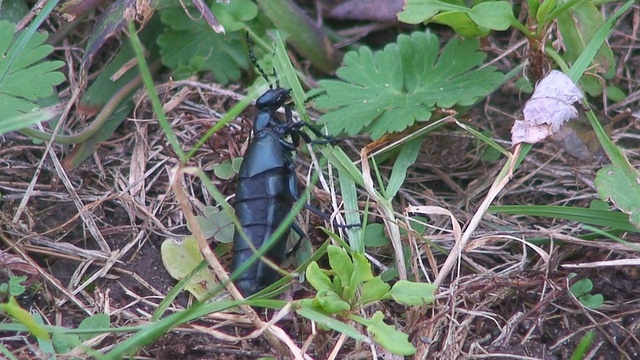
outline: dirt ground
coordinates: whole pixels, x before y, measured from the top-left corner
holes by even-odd
[[[108,313],[113,327],[145,323],[176,282],[163,268],[159,247],[166,238],[180,239],[187,234],[186,221],[171,190],[170,179],[176,161],[151,114],[148,101],[143,101],[109,141],[101,144],[96,154],[77,169],[65,173],[55,164],[69,154],[69,146],[54,145],[51,150],[15,132],[0,137],[0,179],[2,236],[1,249],[23,260],[38,273],[30,277],[32,289],[19,299],[21,306],[42,315],[52,324],[75,327],[89,314]],[[488,214],[464,251],[460,269],[443,285],[444,293],[433,306],[412,308],[385,301],[363,311],[369,314],[382,309],[386,321],[403,330],[418,349],[417,359],[569,359],[583,336],[592,329],[595,334],[587,359],[640,359],[640,273],[637,266],[594,266],[581,268],[566,266],[609,260],[636,259],[640,233],[617,233],[628,245],[600,237],[589,240],[579,238],[585,229],[577,222],[545,218]],[[411,169],[397,205],[398,212],[411,202],[448,208],[462,224],[469,222],[504,162],[482,159],[484,145],[452,124],[427,135],[417,161]],[[533,149],[494,204],[549,204],[588,207],[597,196],[593,181],[596,172],[605,162],[576,160],[551,142]],[[264,338],[229,342],[190,326],[175,329],[139,351],[137,358],[172,359],[251,359],[275,355]],[[181,119],[180,141],[188,149],[213,123],[207,107],[223,113],[235,102],[216,92],[185,86],[188,96],[168,116]],[[508,148],[509,129],[527,97],[506,86],[473,109],[463,121],[478,128],[488,130]],[[216,134],[188,165],[204,168],[213,179],[211,165],[241,155],[254,110],[249,110],[230,127]],[[439,229],[451,227],[448,219],[432,217],[425,236],[430,242],[419,242],[411,258],[411,274],[421,274],[431,252],[439,265],[453,245],[453,235]],[[615,32],[611,44],[618,57],[627,59],[616,74],[619,86],[638,90],[637,71],[640,67],[639,36],[629,28],[627,33]],[[616,124],[611,137],[625,148],[632,165],[640,169],[638,118],[632,116]],[[605,304],[596,310],[584,307],[568,290],[570,285],[586,277],[593,282],[592,294],[602,294]],[[231,321],[222,313],[193,322],[235,336],[250,333],[252,326]],[[339,341],[339,333],[317,329],[308,352],[313,358],[326,358]],[[184,187],[196,213],[214,202],[196,178],[187,178]],[[279,323],[300,346],[311,336],[312,325],[302,318],[291,318]],[[337,358],[351,359],[370,358],[374,349],[382,357],[383,351],[346,339]],[[22,340],[12,338],[2,343],[19,358],[33,358],[33,349]],[[392,263],[390,246],[370,250],[369,255],[388,265]],[[95,346],[98,350],[124,340],[128,334],[112,334]],[[216,179],[219,190],[226,196],[234,194],[234,181]],[[171,311],[186,307],[195,300],[184,293],[172,304]],[[311,295],[308,285],[301,284],[290,296],[296,299]],[[607,105],[609,117],[616,115],[616,107],[594,98],[594,105],[601,110]],[[521,240],[529,240],[550,256],[546,261]],[[346,149],[358,149],[365,143],[355,138]],[[315,217],[306,229],[325,225]],[[224,266],[230,267],[229,253],[220,258]],[[300,168],[306,168],[308,159],[300,155]],[[638,100],[624,106],[638,111]],[[326,240],[315,232],[314,245]],[[168,99],[175,95],[179,89],[166,94]]]

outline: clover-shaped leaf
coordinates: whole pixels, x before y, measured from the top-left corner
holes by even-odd
[[[450,108],[456,105],[471,105],[494,90],[503,80],[505,76],[491,67],[478,68],[486,55],[478,51],[479,42],[475,39],[451,39],[439,54],[439,42],[438,37],[428,32],[415,32],[411,36],[401,35],[396,44],[390,44],[381,51],[374,52],[365,47],[345,55],[343,66],[337,71],[338,80],[324,80],[319,82],[319,92],[325,92],[317,101],[317,106],[328,111],[321,119],[327,126],[332,135],[345,134],[352,136],[360,133],[369,133],[374,140],[388,133],[399,132],[419,121],[427,121],[436,107]]]

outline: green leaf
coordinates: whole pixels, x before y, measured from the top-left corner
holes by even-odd
[[[369,338],[359,332],[352,326],[324,314],[317,307],[313,305],[313,301],[310,302],[311,299],[305,299],[297,302],[299,306],[296,310],[297,313],[302,316],[317,323],[323,327],[332,329],[348,336],[358,341],[369,343],[371,342]]]
[[[60,111],[50,108],[44,108],[39,110],[36,108],[34,112],[23,113],[19,112],[15,115],[0,119],[0,134],[4,134],[13,131],[24,129],[38,123],[50,120],[60,114]],[[2,101],[3,95],[0,93],[0,102]]]
[[[110,327],[110,322],[109,315],[105,314],[97,314],[86,318],[79,324],[78,329],[87,330],[102,329],[106,329]],[[82,341],[87,340],[93,338],[96,334],[84,333],[85,334],[80,334],[80,338]]]
[[[394,284],[390,294],[396,302],[407,305],[422,305],[432,303],[435,299],[435,292],[437,288],[434,284],[426,283],[412,282],[405,280],[400,280]]]
[[[490,34],[490,30],[486,28],[478,26],[471,18],[468,13],[457,11],[449,11],[445,12],[441,12],[430,19],[429,22],[450,26],[455,32],[457,34],[464,37],[484,37]]]
[[[192,236],[188,236],[182,241],[178,241],[171,239],[166,239],[161,246],[161,255],[164,266],[171,276],[177,280],[181,280],[190,274],[198,265],[204,259],[200,251],[197,240]],[[217,281],[211,270],[205,268],[190,278],[184,288],[196,297],[200,301],[206,299],[208,292],[217,285]]]
[[[228,244],[233,241],[234,231],[233,218],[225,211],[223,211],[217,207],[207,206],[204,210],[204,216],[196,216],[196,219],[205,238],[209,238],[213,237],[217,242]],[[187,227],[191,230],[189,226]]]
[[[579,301],[585,306],[593,309],[597,309],[602,306],[604,302],[604,298],[602,294],[595,294],[593,295],[589,294],[585,294],[580,297],[579,296]]]
[[[341,299],[339,295],[334,292],[330,290],[320,290],[314,299],[321,308],[325,311],[331,314],[337,314],[349,311],[351,308],[349,304],[345,301]]]
[[[486,2],[483,2],[473,7],[469,15],[472,20],[479,26],[489,29],[502,31],[507,30],[516,19],[514,18],[511,6],[510,4],[504,1],[490,1]]]
[[[235,173],[239,173],[239,171],[243,158],[241,157],[237,157],[232,160],[232,168]]]
[[[317,292],[324,290],[333,290],[334,288],[330,278],[321,270],[317,262],[313,261],[308,265],[305,273],[307,281],[315,288]]]
[[[384,229],[384,225],[379,223],[371,223],[366,226],[365,231],[365,237],[364,242],[366,247],[378,247],[386,245],[390,242],[386,235]]]
[[[595,335],[595,331],[591,330],[585,334],[580,340],[578,344],[572,354],[570,360],[582,360],[586,358],[588,349],[592,344]]]
[[[360,293],[361,295],[358,304],[363,306],[384,299],[389,291],[391,287],[386,283],[382,280],[380,276],[378,276],[364,283],[360,288]]]
[[[53,94],[53,87],[63,82],[65,78],[63,74],[56,70],[65,64],[60,61],[43,61],[53,50],[52,46],[44,45],[48,35],[41,33],[36,33],[27,42],[23,49],[18,53],[15,46],[17,41],[14,35],[15,26],[7,21],[0,21],[0,109],[2,109],[2,118],[0,118],[1,125],[5,118],[10,118],[25,114],[29,114],[40,109],[36,102],[40,98],[44,98]]]
[[[29,11],[29,6],[26,1],[4,1],[0,3],[0,20],[5,20],[9,21],[13,23],[18,23]]]
[[[227,180],[232,179],[235,175],[235,173],[230,160],[226,160],[221,163],[214,166],[213,167],[213,171],[215,176],[220,179]]]
[[[608,99],[614,102],[620,102],[626,99],[627,95],[622,89],[616,86],[612,85],[608,86],[607,85],[606,91],[607,89],[607,94],[606,94]]]
[[[618,160],[612,159],[613,165],[605,166],[597,172],[595,180],[599,196],[603,200],[609,199],[623,212],[629,215],[629,222],[640,230],[640,173],[629,164],[625,157]]]
[[[353,271],[351,277],[350,285],[355,287],[366,281],[373,279],[373,276],[370,263],[367,259],[364,254],[358,253],[353,253],[352,258],[354,266]]]
[[[117,1],[112,3],[104,10],[92,29],[86,42],[85,49],[82,59],[81,67],[81,71],[85,73],[89,70],[92,61],[95,56],[108,39],[114,36],[122,30],[127,21],[125,14],[128,11],[135,11],[135,4],[124,2],[126,1]]]
[[[536,21],[542,25],[544,25],[545,18],[555,9],[557,4],[557,0],[547,0],[542,2],[539,6],[537,11],[535,14],[536,17]]]
[[[389,199],[393,199],[401,187],[405,180],[408,168],[414,165],[423,141],[425,137],[419,137],[408,142],[403,145],[397,158],[394,162],[393,167],[385,193],[385,198]]]
[[[591,280],[588,278],[583,278],[572,285],[570,288],[571,293],[578,298],[585,294],[589,293],[593,288],[593,284]]]
[[[23,294],[25,292],[26,288],[21,283],[27,280],[27,275],[22,275],[24,276],[11,276],[9,280],[9,294],[12,296],[19,296]]]
[[[351,276],[354,270],[354,266],[351,259],[347,253],[343,248],[333,245],[329,245],[327,249],[329,259],[329,263],[332,269],[336,274],[342,286],[348,286],[350,283]]]
[[[503,1],[484,1],[471,8],[466,7],[463,2],[459,1],[411,0],[406,0],[404,10],[397,15],[399,20],[403,22],[413,24],[433,22],[449,26],[459,35],[467,37],[487,36],[490,30],[496,30],[501,31],[505,30],[518,21],[514,18],[510,3]]]
[[[64,333],[53,333],[51,341],[56,352],[62,354],[68,352],[81,343],[80,337],[76,334]]]
[[[347,300],[352,301],[356,296],[356,292],[360,284],[373,278],[373,275],[371,269],[371,265],[364,255],[359,253],[353,253],[352,256],[353,266],[348,283],[342,283],[347,286],[345,286],[342,292],[342,297]]]
[[[317,98],[317,106],[330,111],[320,119],[326,125],[332,135],[345,134],[352,136],[361,133],[369,133],[375,140],[387,133],[402,131],[416,122],[430,120],[431,112],[437,107],[449,108],[455,105],[471,105],[489,93],[505,78],[491,66],[478,69],[486,55],[478,51],[479,42],[475,39],[462,40],[452,39],[446,44],[439,57],[439,39],[428,32],[417,32],[410,35],[400,35],[396,44],[387,45],[382,51],[372,52],[367,46],[346,54],[342,66],[336,73],[340,80],[321,80],[318,85],[327,95]]]
[[[406,356],[413,355],[417,349],[408,340],[408,335],[383,322],[383,312],[377,311],[370,320],[354,316],[353,319],[367,326],[367,330],[371,333],[375,341],[389,351],[394,354]]]
[[[245,26],[244,22],[254,19],[257,14],[257,7],[250,0],[237,0],[227,4],[215,2],[212,6],[212,11],[228,33],[220,34],[214,32],[204,19],[193,20],[183,11],[172,7],[162,12],[162,22],[168,26],[164,33],[158,37],[163,64],[175,70],[175,76],[188,76],[203,71],[208,71],[212,72],[217,81],[223,84],[240,79],[241,69],[248,69],[248,61],[242,37],[237,31]],[[193,8],[189,9],[196,12]]]
[[[581,1],[572,6],[566,11],[557,16],[557,20],[558,28],[562,36],[563,43],[566,49],[563,57],[566,62],[573,64],[584,51],[597,32],[604,24],[604,20],[601,13],[595,5],[588,1]],[[595,73],[599,74],[606,79],[610,79],[615,74],[615,61],[611,49],[605,41],[600,47],[590,63],[594,65]],[[584,90],[592,96],[598,96],[602,91],[603,86],[597,77],[585,75],[581,80],[581,84]]]

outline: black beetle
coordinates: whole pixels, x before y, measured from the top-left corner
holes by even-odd
[[[280,87],[266,91],[256,102],[258,112],[253,125],[254,137],[247,150],[240,168],[237,185],[235,213],[251,245],[245,239],[239,231],[234,232],[232,271],[236,270],[254,254],[254,249],[258,249],[266,243],[290,212],[294,201],[298,199],[297,180],[292,155],[299,144],[300,137],[308,142],[312,142],[300,128],[308,125],[303,122],[293,122],[291,110],[286,104],[290,99],[290,91]],[[236,279],[235,283],[240,292],[246,297],[254,294],[276,281],[279,273],[260,260],[254,263]],[[296,224],[292,224],[275,242],[265,255],[268,259],[277,264],[281,263],[285,256],[286,241],[292,227],[302,238],[304,234]],[[285,106],[285,122],[280,122],[276,116],[276,110]],[[310,127],[313,132],[329,139],[317,130]],[[291,141],[285,140],[290,135]]]

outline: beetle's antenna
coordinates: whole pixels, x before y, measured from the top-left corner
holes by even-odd
[[[275,82],[276,88],[280,88],[280,86],[279,77],[278,77],[274,65],[273,74],[272,76],[275,78]],[[275,59],[276,53],[276,48],[274,47],[272,54],[272,58]]]
[[[270,84],[268,76],[259,64],[255,56],[254,49],[254,43],[251,41],[249,31],[247,31],[246,34],[246,38],[248,49],[249,57],[254,66],[255,66],[261,75],[266,81],[269,85],[270,89],[271,89],[271,84]],[[276,86],[279,87],[278,82],[276,82]]]

